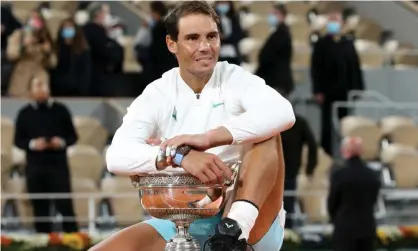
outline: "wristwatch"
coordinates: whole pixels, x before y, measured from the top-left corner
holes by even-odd
[[[177,148],[176,153],[173,160],[174,164],[178,165],[176,166],[181,166],[181,163],[184,157],[190,152],[191,148],[190,146],[181,146]]]

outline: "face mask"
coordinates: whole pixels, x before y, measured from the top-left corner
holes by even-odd
[[[270,26],[275,27],[279,24],[279,21],[277,17],[273,14],[269,14],[267,20]]]
[[[227,14],[230,10],[230,6],[227,4],[218,4],[216,7],[217,11],[221,14]]]
[[[28,25],[32,27],[34,29],[40,29],[44,26],[43,25],[40,19],[36,18],[31,18],[29,21]]]
[[[335,34],[339,33],[341,28],[341,24],[337,22],[329,22],[326,27],[327,28],[327,32],[330,34]]]
[[[65,27],[67,28],[63,28],[61,34],[62,37],[65,38],[73,38],[75,35],[75,29],[72,27]]]

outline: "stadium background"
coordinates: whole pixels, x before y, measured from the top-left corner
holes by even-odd
[[[381,246],[391,244],[395,246],[405,240],[416,245],[418,218],[418,34],[418,7],[412,2],[305,2],[290,1],[284,2],[289,11],[288,22],[292,35],[294,48],[292,66],[295,89],[290,98],[294,104],[296,111],[307,119],[314,130],[316,139],[320,139],[320,110],[311,98],[310,63],[310,42],[315,40],[314,31],[321,30],[324,22],[322,14],[334,5],[340,5],[354,10],[348,21],[355,31],[356,39],[355,45],[361,59],[366,87],[366,92],[352,93],[352,100],[338,105],[350,107],[350,116],[341,121],[334,119],[333,140],[338,143],[342,136],[355,135],[362,137],[366,145],[365,157],[376,170],[381,173],[384,185],[376,210],[376,216],[380,225],[379,233]],[[146,217],[141,210],[137,193],[130,183],[129,179],[113,176],[106,171],[104,159],[106,148],[133,98],[140,94],[148,83],[142,78],[141,67],[135,60],[133,47],[134,37],[140,27],[141,20],[147,20],[149,5],[148,1],[108,2],[112,15],[117,16],[123,28],[123,36],[118,39],[124,50],[123,73],[108,75],[101,85],[103,97],[79,97],[57,98],[68,106],[72,113],[80,140],[68,152],[72,178],[73,198],[78,221],[85,232],[90,234],[94,240],[100,239],[116,229],[139,221]],[[12,145],[14,121],[18,110],[28,102],[24,99],[5,97],[1,101],[1,181],[2,245],[10,239],[45,243],[47,239],[34,235],[31,231],[32,214],[21,171],[25,164],[24,153]],[[328,171],[333,162],[338,159],[338,150],[335,156],[328,156],[321,149],[318,153],[319,160],[313,180],[308,182],[303,173],[303,161],[297,191],[287,191],[289,196],[298,196],[297,210],[294,216],[299,226],[293,231],[286,231],[286,246],[303,246],[303,250],[327,249],[331,230],[326,212],[326,198],[328,186]],[[251,71],[255,70],[260,47],[270,32],[264,16],[271,10],[272,2],[256,1],[234,1],[238,9],[245,7],[250,11],[241,17],[242,26],[248,31],[249,36],[240,42],[240,51],[247,59],[243,66]],[[77,1],[67,2],[50,2],[47,23],[52,35],[56,34],[60,21],[73,14],[79,25],[88,21],[88,14],[83,10],[77,10]],[[41,2],[16,1],[12,3],[14,15],[23,23],[29,12]],[[307,21],[313,6],[319,11],[311,23]],[[63,218],[58,215],[53,218],[58,227]],[[167,2],[170,6],[175,2]]]

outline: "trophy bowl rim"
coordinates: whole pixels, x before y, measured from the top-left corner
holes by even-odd
[[[156,174],[140,175],[136,175],[130,176],[131,181],[134,187],[138,189],[138,190],[156,188],[194,188],[198,189],[211,188],[221,188],[225,186],[222,184],[206,184],[202,182],[194,176],[188,173],[154,173]]]

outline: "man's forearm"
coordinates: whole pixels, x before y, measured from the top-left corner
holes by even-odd
[[[210,146],[211,148],[224,145],[228,145],[232,144],[233,140],[233,137],[231,133],[224,127],[218,127],[218,128],[211,130],[205,133],[205,134],[208,138],[210,142]]]

